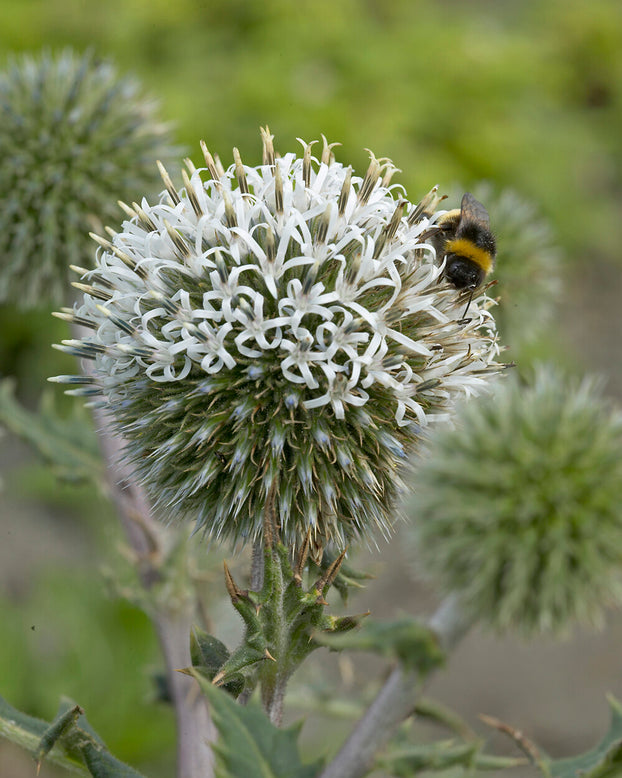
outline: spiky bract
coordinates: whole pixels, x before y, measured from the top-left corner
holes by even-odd
[[[312,158],[310,145],[303,144],[303,155],[275,156],[271,136],[265,130],[263,165],[245,167],[234,149],[235,163],[226,172],[204,147],[208,181],[190,162],[183,189],[177,191],[164,170],[166,190],[159,204],[125,208],[129,218],[109,242],[101,238],[96,270],[83,279],[84,300],[68,317],[93,330],[89,337],[64,343],[63,350],[94,361],[93,375],[79,393],[100,394],[128,443],[128,452],[158,505],[170,516],[185,512],[212,536],[241,540],[259,537],[267,495],[272,494],[283,541],[297,545],[310,531],[319,545],[330,539],[341,547],[352,538],[388,529],[406,461],[427,422],[447,414],[456,395],[479,392],[498,368],[496,334],[485,295],[474,301],[464,321],[465,297],[444,281],[430,245],[425,243],[428,220],[389,186],[393,165],[373,158],[363,179],[335,161],[326,142],[320,160]]]
[[[493,400],[476,401],[461,409],[457,426],[437,431],[414,480],[414,495],[408,508],[413,520],[409,527],[418,569],[447,593],[456,593],[474,618],[482,619],[501,631],[515,629],[527,634],[542,631],[564,631],[575,621],[598,623],[606,606],[622,597],[622,417],[611,411],[592,381],[574,383],[563,379],[557,372],[541,368],[529,388],[516,381],[500,382]]]
[[[15,59],[0,75],[0,301],[10,301],[22,306],[62,301],[67,285],[68,268],[71,263],[90,266],[93,252],[88,232],[117,217],[116,199],[121,198],[131,200],[148,192],[158,193],[155,159],[168,159],[179,152],[170,144],[167,127],[155,120],[155,102],[142,96],[138,83],[129,78],[120,78],[113,66],[88,54],[80,56],[67,50],[59,55],[25,56]]]

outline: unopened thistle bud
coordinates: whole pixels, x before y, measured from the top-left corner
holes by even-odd
[[[46,54],[38,58],[26,56],[14,60],[0,76],[0,301],[11,301],[23,306],[60,301],[67,288],[69,264],[90,265],[92,246],[87,232],[117,218],[116,201],[159,192],[155,159],[169,159],[178,151],[171,146],[167,128],[155,119],[155,102],[144,98],[136,81],[119,77],[113,66],[90,55],[79,56],[67,51],[57,56]]]
[[[622,600],[622,416],[610,409],[591,380],[573,384],[551,370],[539,369],[530,388],[510,380],[498,383],[494,397],[475,401],[462,408],[455,427],[436,431],[429,449],[414,477],[414,495],[408,508],[412,518],[409,528],[417,569],[446,594],[455,593],[473,618],[483,620],[499,631],[514,630],[529,634],[541,631],[564,632],[575,621],[598,624],[606,606]]]
[[[244,166],[237,151],[228,170],[203,146],[206,169],[197,171],[190,162],[179,191],[164,170],[165,191],[159,204],[125,207],[128,218],[120,232],[99,241],[96,269],[82,278],[83,300],[68,317],[91,328],[87,337],[62,344],[62,350],[92,360],[97,384],[87,383],[82,391],[87,396],[98,394],[127,441],[127,452],[158,506],[169,516],[186,514],[211,536],[241,541],[259,538],[267,496],[271,494],[283,541],[298,545],[310,530],[317,545],[330,540],[342,548],[350,539],[388,531],[407,460],[428,422],[447,416],[457,395],[478,393],[498,370],[496,334],[487,296],[479,294],[464,317],[466,295],[445,281],[426,237],[428,218],[408,220],[414,208],[388,183],[393,166],[373,157],[363,178],[334,160],[327,143],[319,161],[303,143],[303,155],[276,156],[268,130],[264,131],[263,165]]]

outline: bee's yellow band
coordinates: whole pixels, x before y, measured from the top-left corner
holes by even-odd
[[[489,252],[475,245],[471,240],[464,238],[459,238],[446,241],[444,249],[446,253],[452,253],[468,259],[472,261],[482,269],[486,273],[490,272],[493,266],[493,257]]]

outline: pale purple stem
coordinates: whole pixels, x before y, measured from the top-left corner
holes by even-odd
[[[384,746],[403,720],[413,712],[417,696],[421,687],[421,678],[417,673],[398,665],[392,672],[375,699],[355,726],[351,734],[337,755],[321,774],[319,778],[361,778],[369,771],[374,755]],[[428,625],[437,635],[441,647],[446,653],[454,648],[471,626],[471,620],[466,617],[457,599],[449,596],[440,606],[430,619]]]
[[[165,664],[167,681],[176,715],[177,735],[177,778],[214,778],[214,759],[210,743],[216,739],[216,732],[210,717],[206,701],[199,693],[194,680],[176,671],[191,666],[189,639],[192,619],[191,612],[175,612],[165,604],[159,605],[156,601],[150,613],[160,644]],[[122,454],[122,440],[111,431],[110,421],[102,411],[95,411],[94,415],[100,444],[106,465],[106,479],[110,496],[117,509],[118,516],[129,543],[137,556],[139,576],[147,591],[158,581],[160,575],[156,563],[162,554],[164,530],[153,517],[148,499],[143,489],[134,479],[130,468]]]

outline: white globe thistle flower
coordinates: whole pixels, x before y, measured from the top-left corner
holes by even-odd
[[[226,171],[203,145],[207,169],[183,171],[184,187],[178,191],[162,168],[166,189],[159,203],[123,206],[128,218],[119,232],[100,239],[96,265],[76,286],[85,294],[81,303],[61,315],[92,330],[88,337],[63,342],[60,349],[94,362],[89,377],[59,376],[55,381],[87,384],[74,394],[99,395],[127,442],[127,452],[159,508],[169,517],[185,514],[212,537],[242,541],[260,538],[266,497],[274,494],[276,514],[285,543],[298,544],[310,531],[318,546],[330,541],[341,547],[354,538],[388,532],[408,459],[428,422],[446,417],[456,396],[479,393],[499,367],[495,325],[486,295],[481,292],[464,314],[467,297],[447,283],[426,238],[433,230],[422,206],[411,205],[390,179],[395,170],[391,162],[373,157],[364,178],[336,161],[326,140],[319,160],[312,157],[312,144],[303,144],[303,155],[275,156],[271,134],[264,130],[262,165],[246,167],[234,148],[234,163]]]

